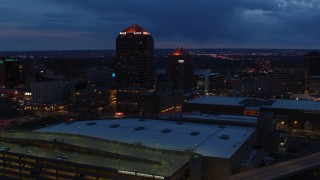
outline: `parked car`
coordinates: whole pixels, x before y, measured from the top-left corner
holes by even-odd
[[[68,156],[60,156],[56,158],[58,159],[56,160],[64,160],[64,161],[68,160]]]
[[[9,151],[10,149],[11,148],[2,146],[1,148],[0,146],[0,151]]]

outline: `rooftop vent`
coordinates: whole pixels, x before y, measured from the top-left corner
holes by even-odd
[[[88,122],[87,125],[91,126],[96,124],[96,122]]]
[[[222,125],[217,126],[220,128],[226,128],[226,126]]]
[[[118,124],[113,124],[108,127],[113,128],[117,128],[121,126]]]
[[[184,123],[181,121],[177,121],[176,124],[181,125]]]
[[[220,137],[221,139],[225,139],[225,140],[230,138],[230,136],[228,135],[221,135]]]
[[[133,141],[133,145],[141,146],[143,144],[141,142],[137,141],[135,141],[134,143]]]
[[[198,131],[193,131],[189,134],[195,136],[200,134],[200,132]]]
[[[144,119],[139,119],[139,121],[147,121]]]
[[[145,127],[143,126],[139,126],[134,129],[135,130],[139,131],[145,129]]]
[[[162,130],[163,133],[167,133],[171,132],[171,129],[167,128],[166,128]]]

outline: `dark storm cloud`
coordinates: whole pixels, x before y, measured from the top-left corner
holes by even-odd
[[[214,0],[140,0],[136,1],[128,0],[124,1],[114,0],[49,0],[45,3],[40,0],[28,0],[30,5],[37,3],[38,9],[28,10],[28,3],[22,8],[11,5],[9,0],[2,0],[7,6],[0,4],[0,29],[0,38],[10,34],[13,40],[18,41],[14,37],[16,30],[16,35],[23,36],[23,31],[33,37],[40,36],[47,39],[48,43],[52,42],[51,48],[57,47],[68,49],[111,49],[115,48],[115,38],[119,32],[133,23],[137,23],[150,31],[154,37],[156,47],[164,48],[168,46],[171,48],[180,45],[186,46],[190,48],[211,47],[248,47],[257,48],[261,47],[272,48],[319,48],[320,26],[317,22],[320,16],[320,3],[316,0]],[[8,12],[16,12],[9,17]],[[65,47],[57,45],[62,43]],[[22,2],[26,2],[21,0],[15,0]],[[23,38],[28,39],[28,35]]]

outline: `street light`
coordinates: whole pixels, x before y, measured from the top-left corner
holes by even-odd
[[[118,149],[119,143],[117,139],[117,134],[115,131],[114,133],[116,145],[117,161],[118,161],[118,169],[120,169],[120,164],[119,151]]]
[[[152,169],[153,175],[154,177],[155,175],[155,173],[157,169],[153,168],[155,169]]]
[[[79,143],[80,135],[80,127],[78,125],[78,154],[80,151],[80,147]]]

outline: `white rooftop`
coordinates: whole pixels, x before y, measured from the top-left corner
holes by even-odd
[[[39,132],[52,132],[76,134],[123,142],[131,144],[135,144],[139,143],[143,146],[183,151],[188,150],[194,151],[204,156],[224,158],[230,158],[238,149],[254,132],[255,128],[250,127],[209,125],[208,124],[190,123],[184,122],[183,124],[179,124],[173,121],[167,121],[147,119],[144,122],[137,118],[126,118],[124,119],[113,119],[89,121],[77,121],[71,124],[67,124],[63,123],[35,130]],[[142,130],[135,130],[135,128],[141,126],[146,128]],[[116,128],[110,128],[114,124],[119,124],[120,126]],[[190,133],[198,131],[199,135],[191,135]],[[169,129],[172,131],[166,133],[162,132],[165,129]],[[91,122],[95,122],[97,124],[89,125],[87,124]]]

